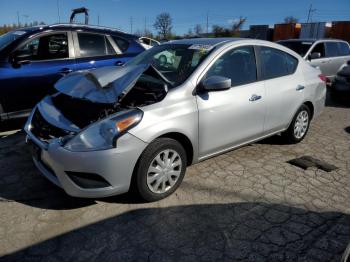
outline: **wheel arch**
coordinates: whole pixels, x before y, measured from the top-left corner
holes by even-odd
[[[305,105],[309,108],[311,115],[310,119],[312,119],[314,115],[314,106],[312,102],[310,101],[306,101],[302,104]]]
[[[170,133],[161,134],[163,135],[157,137],[156,139],[159,138],[170,138],[175,140],[181,144],[184,148],[186,153],[187,161],[187,166],[191,165],[193,161],[194,150],[193,149],[193,145],[190,139],[185,135],[181,133],[177,132],[168,132]]]

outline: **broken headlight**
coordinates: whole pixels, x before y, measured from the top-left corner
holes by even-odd
[[[125,133],[130,129],[135,126],[141,121],[143,114],[142,110],[136,109],[124,113],[116,117],[111,118],[103,120],[90,126],[82,131],[72,138],[65,143],[64,148],[70,151],[92,151],[109,149],[115,147],[116,147],[117,139]]]

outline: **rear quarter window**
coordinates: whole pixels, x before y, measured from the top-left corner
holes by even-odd
[[[116,44],[119,48],[121,52],[125,53],[128,50],[129,46],[129,42],[126,40],[120,37],[116,36],[112,36],[113,39]]]

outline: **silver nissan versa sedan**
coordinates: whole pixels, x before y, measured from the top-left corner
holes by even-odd
[[[59,92],[43,99],[33,110],[26,124],[27,141],[31,146],[35,165],[48,179],[65,190],[69,195],[81,197],[104,197],[123,193],[132,188],[146,201],[156,201],[173,193],[182,182],[187,166],[246,144],[280,133],[290,142],[299,142],[306,136],[311,120],[320,114],[324,107],[326,90],[324,76],[293,51],[280,45],[260,40],[216,38],[172,41],[145,51],[121,67],[109,67],[72,73],[59,80],[55,87]],[[157,59],[163,55],[167,57],[166,61]]]

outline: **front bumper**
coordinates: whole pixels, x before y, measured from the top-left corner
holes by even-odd
[[[84,152],[71,152],[62,147],[58,139],[53,139],[48,143],[42,141],[35,137],[30,130],[30,126],[32,115],[28,119],[25,129],[28,143],[33,143],[36,149],[33,153],[33,161],[42,174],[52,182],[58,186],[63,188],[68,195],[79,197],[94,198],[110,196],[128,192],[134,168],[139,157],[148,144],[128,133],[119,138],[117,143],[117,147],[112,149],[98,151]],[[67,172],[75,172],[91,174],[97,174],[108,182],[109,186],[100,188],[83,188],[76,183],[69,177]]]

